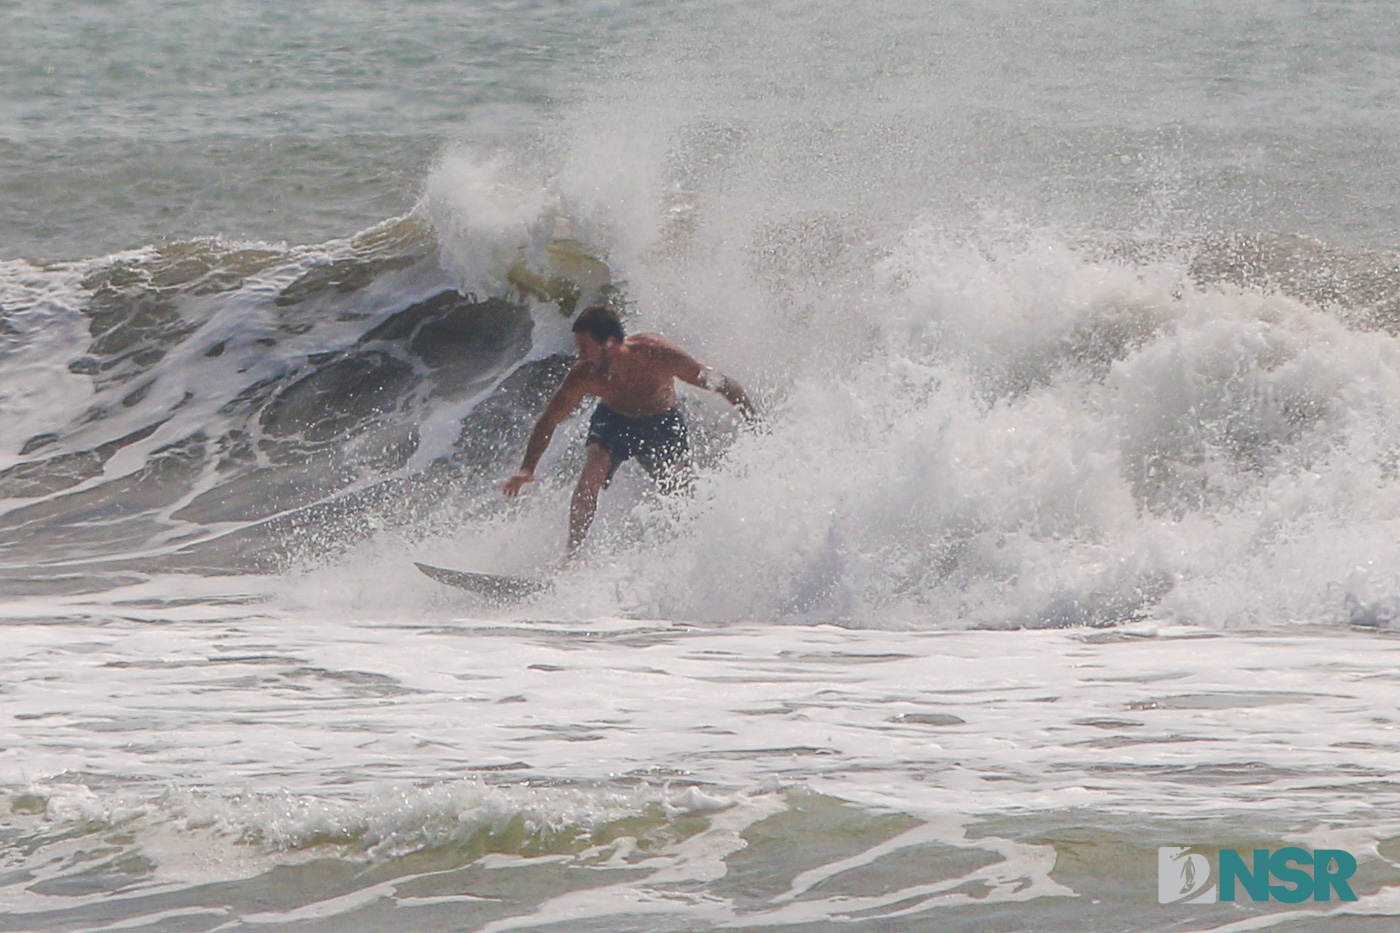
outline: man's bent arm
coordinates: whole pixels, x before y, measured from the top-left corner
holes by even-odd
[[[684,382],[694,386],[716,392],[741,412],[746,419],[753,420],[757,418],[758,412],[742,385],[738,381],[699,362],[677,346],[667,341],[661,349],[669,356],[673,374]]]
[[[711,382],[717,381],[719,385],[712,385],[713,389],[741,412],[746,419],[752,420],[757,418],[758,412],[741,384],[729,376],[708,370],[712,375]]]
[[[731,377],[710,368],[697,363],[698,373],[681,375],[683,381],[715,392],[720,395],[741,412],[746,419],[753,420],[757,418],[758,412],[742,385]]]

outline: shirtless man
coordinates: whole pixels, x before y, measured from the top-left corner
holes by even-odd
[[[634,456],[665,493],[688,487],[691,475],[686,427],[680,411],[674,380],[717,392],[751,420],[757,412],[739,382],[706,367],[661,335],[649,333],[626,336],[618,315],[608,306],[594,305],[582,311],[571,327],[579,357],[535,424],[520,470],[504,484],[503,493],[514,498],[525,484],[534,481],[534,472],[555,431],[587,395],[600,399],[590,422],[584,465],[571,501],[568,552],[572,555],[586,536],[595,514],[598,495],[622,461]]]

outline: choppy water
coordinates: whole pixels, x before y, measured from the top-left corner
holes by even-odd
[[[210,5],[52,2],[0,5],[0,564],[4,729],[0,740],[0,927],[21,930],[688,930],[707,929],[1390,930],[1398,902],[1396,617],[1400,617],[1400,245],[1395,237],[1400,27],[1386,4],[864,4],[587,3]],[[510,573],[553,572],[585,414],[562,429],[529,496],[507,503],[497,491],[567,362],[569,310],[604,295],[751,387],[766,416],[749,431],[715,399],[686,396],[702,471],[693,498],[661,501],[627,468],[605,496],[590,545],[547,594],[508,607],[481,605],[416,573],[412,560]],[[1217,848],[1343,848],[1358,857],[1357,903],[1159,905],[1156,848],[1186,844]]]

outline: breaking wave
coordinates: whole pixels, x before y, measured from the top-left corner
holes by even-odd
[[[1009,225],[954,233],[922,221],[883,239],[840,217],[808,214],[736,230],[701,197],[674,191],[654,207],[648,234],[624,238],[596,212],[486,160],[445,156],[415,212],[345,240],[303,248],[197,240],[72,263],[7,262],[0,271],[4,363],[13,377],[1,405],[0,558],[9,593],[100,588],[158,571],[271,572],[420,551],[485,569],[520,573],[555,561],[581,421],[563,431],[528,502],[504,503],[496,489],[518,458],[534,418],[568,366],[567,318],[584,303],[606,297],[626,307],[634,328],[661,329],[751,386],[768,412],[758,431],[741,431],[721,405],[689,397],[704,477],[694,498],[664,502],[627,471],[605,501],[595,539],[551,611],[894,625],[1108,625],[1157,613],[1222,625],[1249,619],[1364,617],[1397,591],[1381,569],[1393,550],[1400,427],[1391,402],[1400,387],[1400,278],[1394,253],[1267,235],[1160,240],[1076,236]],[[717,294],[702,307],[676,295]]]

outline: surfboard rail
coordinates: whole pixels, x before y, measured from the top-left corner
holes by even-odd
[[[474,593],[494,602],[511,602],[525,599],[546,591],[552,587],[551,581],[525,577],[493,574],[444,568],[415,561],[415,566],[424,574],[437,582]]]

